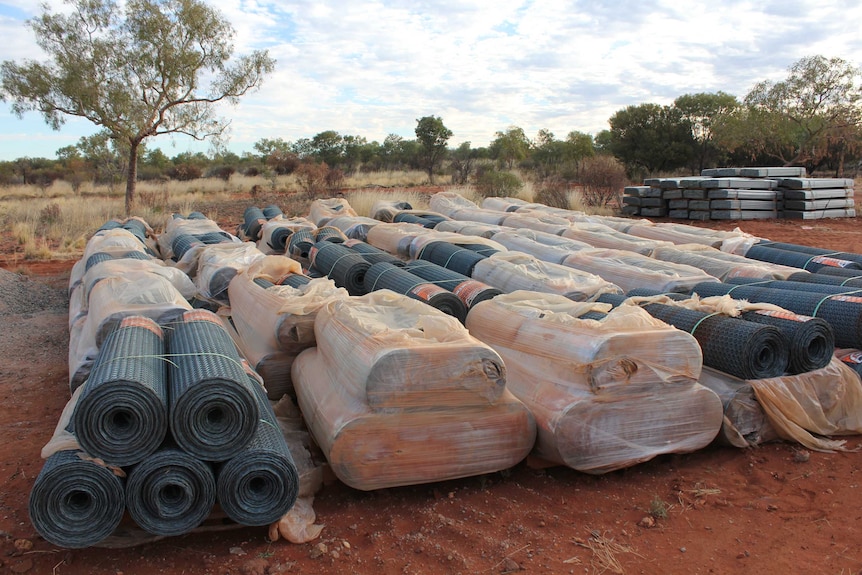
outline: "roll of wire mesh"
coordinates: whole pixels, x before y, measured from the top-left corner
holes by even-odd
[[[29,497],[29,513],[32,524],[40,535],[51,544],[66,548],[84,548],[98,543],[115,531],[124,514],[125,504],[123,480],[110,469],[80,456],[79,451],[61,451],[49,456],[35,481]]]
[[[306,228],[302,228],[294,231],[290,236],[287,242],[287,253],[293,257],[297,258],[308,259],[311,249],[314,245],[314,239],[313,230]]]
[[[121,227],[134,235],[141,243],[145,244],[147,236],[147,226],[142,220],[131,218],[123,223]]]
[[[694,336],[701,348],[703,355],[703,364],[743,379],[760,379],[780,376],[786,371],[789,358],[786,339],[776,327],[751,322],[718,314],[712,314],[669,305],[654,303],[641,306],[652,316]],[[597,301],[619,305],[625,296],[603,294]]]
[[[830,362],[835,345],[834,333],[829,323],[822,319],[797,314],[789,311],[753,310],[742,312],[739,317],[747,321],[774,326],[781,331],[788,343],[788,374],[803,373],[824,367]],[[627,292],[627,297],[642,296],[665,295],[677,300],[684,300],[691,296],[679,294],[663,294],[647,289],[640,289]]]
[[[269,220],[279,216],[284,216],[282,211],[277,205],[271,204],[265,207],[264,207],[262,211],[265,218]]]
[[[186,219],[193,220],[204,220],[208,219],[204,213],[197,211],[191,211],[186,218]]]
[[[257,406],[239,355],[232,340],[213,313],[203,310],[185,312],[179,320],[170,326],[168,351],[173,365],[169,369],[170,429],[177,444],[188,453],[207,461],[224,461],[234,456],[246,446],[256,431],[259,416]]]
[[[306,285],[312,280],[312,278],[298,273],[288,273],[278,279],[277,285],[285,285],[296,288]]]
[[[258,277],[253,279],[253,282],[257,285],[265,289],[267,289],[274,286],[275,284],[269,280],[262,278]]]
[[[359,240],[351,239],[342,244],[346,247],[359,254],[367,261],[371,264],[382,262],[386,262],[398,266],[404,266],[406,263],[394,255]]]
[[[406,265],[404,269],[421,278],[453,293],[462,301],[468,310],[478,303],[488,300],[503,293],[498,289],[428,261],[417,260]]]
[[[853,261],[858,263],[862,263],[862,254],[827,249],[782,242],[763,241],[755,245],[766,247],[771,247],[776,249],[780,249],[812,255],[827,256],[842,260]]]
[[[329,226],[325,226],[317,229],[315,232],[315,243],[322,241],[328,241],[334,243],[342,243],[348,239],[340,229]]]
[[[292,228],[285,226],[278,226],[271,233],[268,243],[269,247],[281,253],[285,253],[286,251],[289,239],[294,232]]]
[[[102,231],[106,231],[115,229],[122,228],[122,223],[118,221],[114,220],[108,220],[95,232],[97,233]]]
[[[488,256],[462,246],[446,242],[429,242],[421,251],[418,255],[417,259],[426,260],[466,276],[472,276],[473,269],[478,262],[484,259]]]
[[[230,242],[232,241],[231,235],[223,231],[214,231],[195,235],[198,240],[208,245]]]
[[[149,255],[143,252],[135,250],[131,250],[121,254],[116,254],[104,252],[97,252],[92,254],[85,262],[85,272],[95,265],[104,261],[119,259],[153,260],[153,258]]]
[[[298,471],[270,404],[262,387],[252,380],[251,385],[257,401],[260,414],[260,423],[254,436],[248,446],[233,458],[222,464],[217,472],[217,493],[220,506],[230,519],[242,525],[259,526],[269,525],[279,520],[294,506],[299,490],[299,480]]]
[[[835,295],[773,289],[755,285],[736,285],[713,282],[694,285],[693,292],[702,297],[721,295],[730,295],[734,298],[747,300],[751,302],[762,302],[771,303],[799,315],[821,318],[831,324],[836,345],[848,348],[862,348],[862,298],[854,295]]]
[[[254,241],[259,239],[262,225],[267,219],[263,211],[258,206],[248,206],[244,212],[244,222],[243,231],[246,237]]]
[[[365,279],[366,273],[371,265],[361,255],[342,245],[324,241],[315,243],[310,254],[311,266],[334,281],[337,286],[345,288],[350,295],[356,296],[366,294]]]
[[[190,249],[205,245],[203,242],[194,236],[182,233],[173,238],[171,249],[174,255],[174,260],[177,261],[181,260]]]
[[[794,251],[784,250],[757,244],[749,249],[745,256],[751,259],[798,268],[808,271],[815,272],[824,267],[837,267],[849,269],[862,269],[862,264],[853,261],[843,260],[829,256],[812,255]]]
[[[405,212],[398,212],[393,218],[393,223],[413,223],[421,225],[426,228],[432,228],[438,223],[429,219],[413,214]]]
[[[89,455],[102,459],[109,464],[120,466],[134,465],[158,449],[165,436],[168,424],[168,398],[165,348],[162,329],[151,319],[139,316],[131,316],[123,319],[103,342],[75,409],[73,419],[79,444]]]
[[[831,285],[822,283],[803,282],[779,280],[767,280],[752,278],[737,277],[735,278],[728,278],[725,283],[736,285],[746,285],[763,287],[774,289],[825,294],[840,294],[857,293],[862,295],[862,288],[850,286]]]
[[[387,289],[426,303],[443,312],[456,318],[463,323],[466,319],[467,309],[464,303],[454,294],[407,271],[403,268],[385,262],[381,262],[371,266],[365,276],[366,291],[370,292],[382,289]]]
[[[791,274],[787,279],[788,281],[820,284],[837,286],[862,288],[862,273],[857,271],[854,275],[846,277],[835,275],[830,275],[819,273],[799,272]]]
[[[832,267],[826,266],[815,271],[816,275],[821,275],[850,278],[862,277],[862,271],[855,269],[846,269],[838,267]]]
[[[211,512],[216,500],[216,484],[211,465],[181,450],[170,441],[156,452],[129,470],[125,490],[126,503],[130,516],[141,528],[152,534],[162,536],[173,536],[185,534],[201,524]]]

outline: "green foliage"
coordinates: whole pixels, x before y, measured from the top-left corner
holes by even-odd
[[[429,183],[433,184],[434,171],[440,164],[447,154],[447,143],[453,134],[444,124],[440,117],[426,116],[417,120],[415,132],[419,146],[419,155],[420,163],[429,175]]]
[[[52,128],[59,130],[69,115],[84,118],[103,128],[112,140],[123,143],[128,152],[128,174],[126,192],[126,212],[130,211],[134,198],[138,148],[147,137],[180,132],[200,139],[222,135],[226,125],[216,114],[216,106],[221,102],[237,103],[240,97],[259,86],[264,76],[274,70],[274,62],[264,50],[231,61],[234,29],[217,11],[202,0],[129,0],[122,4],[109,0],[72,0],[72,12],[51,13],[49,4],[44,4],[42,14],[29,22],[38,44],[48,56],[48,62],[25,61],[21,64],[5,60],[0,68],[0,94],[12,102],[12,110],[20,116],[29,111],[38,111]]]
[[[684,119],[680,110],[671,106],[661,106],[657,104],[640,104],[617,111],[609,120],[610,128],[610,138],[609,147],[614,156],[624,163],[627,169],[634,172],[641,168],[650,174],[670,171],[687,166],[693,154],[694,142],[690,123]]]
[[[658,495],[654,495],[652,500],[650,504],[649,514],[653,517],[657,519],[666,519],[668,516],[669,507],[667,503],[661,499]]]
[[[522,128],[515,126],[511,126],[504,132],[497,132],[494,139],[489,147],[491,152],[492,158],[496,159],[508,169],[512,169],[516,161],[524,160],[528,156],[531,146],[530,142]]]
[[[478,193],[484,197],[507,197],[516,196],[525,184],[513,173],[505,171],[499,171],[491,167],[488,167],[478,172],[475,179],[475,185]]]

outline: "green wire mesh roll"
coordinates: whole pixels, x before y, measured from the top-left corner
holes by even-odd
[[[168,352],[173,365],[169,368],[170,414],[170,429],[177,444],[188,453],[207,461],[224,461],[236,455],[246,446],[255,433],[259,416],[257,406],[239,355],[233,342],[214,314],[204,310],[194,310],[184,313],[180,320],[170,326]]]
[[[155,535],[172,536],[184,534],[199,526],[211,512],[216,499],[215,480],[211,466],[169,443],[129,470],[126,486],[126,504],[131,518],[144,530]]]
[[[464,303],[468,310],[478,303],[488,300],[503,293],[498,289],[428,261],[417,260],[406,265],[404,269],[417,276],[453,293]]]
[[[229,518],[243,525],[259,526],[268,525],[277,521],[289,511],[295,503],[299,489],[298,471],[270,404],[261,386],[252,381],[261,416],[255,436],[246,448],[233,458],[221,465],[218,471],[217,492],[220,505]]]
[[[468,248],[446,242],[429,242],[420,252],[417,259],[426,260],[469,277],[470,277],[476,264],[490,255],[481,254]],[[491,249],[486,246],[481,246],[489,250]]]
[[[850,286],[831,285],[822,283],[804,282],[777,280],[765,280],[754,278],[728,278],[725,283],[737,285],[749,285],[781,290],[808,292],[824,294],[846,294],[856,292],[862,294],[862,288]]]
[[[80,457],[81,451],[62,451],[49,456],[36,479],[29,498],[29,513],[32,524],[40,535],[49,542],[60,547],[71,548],[84,548],[98,543],[115,531],[123,516],[125,508],[123,480],[107,468]]]
[[[248,206],[244,212],[244,218],[243,231],[246,237],[253,241],[259,240],[262,224],[267,218],[262,210],[256,206]]]
[[[365,276],[365,288],[367,292],[383,289],[387,289],[423,302],[443,312],[456,318],[463,323],[466,318],[467,310],[465,304],[456,295],[421,278],[407,271],[403,268],[385,262],[381,262],[371,266]]]
[[[344,246],[361,255],[369,264],[373,264],[381,262],[386,262],[398,266],[403,266],[406,264],[397,257],[387,252],[359,240],[351,239],[343,243]]]
[[[796,244],[780,242],[762,241],[755,245],[763,247],[769,247],[802,253],[810,255],[829,256],[841,260],[853,261],[858,263],[862,263],[862,254],[832,250]]]
[[[290,236],[287,242],[287,253],[293,257],[303,259],[307,259],[314,244],[314,238],[313,231],[308,228],[302,228],[294,231]]]
[[[133,465],[154,452],[164,440],[168,424],[167,373],[164,355],[165,351],[162,330],[153,320],[145,317],[133,316],[123,319],[104,341],[76,406],[73,417],[77,438],[82,448],[89,454],[117,466]]]
[[[366,290],[364,282],[366,273],[371,265],[359,254],[340,244],[323,241],[315,244],[311,254],[311,266],[334,281],[336,286],[345,288],[349,294],[354,296],[366,294]]]
[[[819,273],[799,272],[792,274],[788,277],[788,281],[810,283],[857,288],[862,288],[862,272],[856,270],[853,275],[843,276]]]
[[[264,216],[268,220],[279,216],[283,216],[282,210],[277,205],[271,204],[265,207],[264,207],[262,211]]]
[[[745,256],[750,259],[794,267],[813,272],[817,271],[823,267],[837,267],[849,269],[862,269],[862,264],[853,261],[843,260],[829,256],[805,254],[800,252],[774,248],[757,244],[749,249]]]

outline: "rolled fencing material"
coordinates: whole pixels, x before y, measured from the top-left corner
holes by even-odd
[[[409,213],[404,212],[400,212],[395,214],[392,220],[393,223],[413,223],[421,225],[426,228],[434,228],[438,222],[433,221],[424,217]]]
[[[365,285],[365,276],[371,265],[361,255],[342,245],[324,241],[316,243],[310,253],[311,266],[334,281],[337,286],[345,288],[351,296],[362,295],[367,293]]]
[[[841,251],[789,243],[767,241],[763,241],[755,245],[763,247],[768,247],[807,254],[811,255],[828,256],[841,260],[853,261],[858,263],[862,263],[862,254]]]
[[[851,276],[835,275],[820,273],[798,272],[788,277],[788,281],[820,284],[856,288],[862,288],[862,273],[858,272]]]
[[[287,253],[292,256],[298,258],[307,259],[314,244],[314,235],[311,229],[304,228],[295,230],[289,238],[287,245]]]
[[[661,304],[647,304],[642,306],[650,315],[694,336],[701,347],[704,365],[744,379],[760,379],[779,376],[784,373],[788,364],[788,352],[785,338],[775,326],[757,324],[740,319]],[[597,301],[619,305],[625,296],[603,294]]]
[[[177,444],[188,453],[207,461],[224,461],[236,455],[248,444],[256,430],[259,416],[257,406],[235,345],[214,314],[203,310],[195,310],[183,314],[182,318],[171,326],[168,350],[173,365],[170,371],[169,387],[170,399],[170,429]]]
[[[269,247],[279,252],[284,253],[287,248],[288,240],[294,232],[294,230],[286,226],[284,227],[279,227],[272,231],[270,240],[268,243]]]
[[[132,519],[144,530],[155,535],[172,536],[184,534],[199,526],[211,512],[215,502],[216,486],[214,475],[210,464],[200,460],[169,443],[131,469],[128,474],[125,493],[127,508]]]
[[[260,208],[256,206],[248,206],[244,212],[244,222],[243,231],[246,237],[253,241],[259,240],[262,224],[268,219]]]
[[[290,273],[278,279],[278,285],[285,285],[296,288],[299,288],[300,286],[308,284],[313,278],[300,274]]]
[[[773,289],[759,286],[735,285],[720,283],[703,283],[695,286],[692,291],[703,297],[726,295],[739,299],[745,299],[751,302],[762,302],[771,303],[800,315],[822,318],[832,326],[836,345],[849,348],[862,348],[862,297],[847,295],[834,295]]]
[[[262,212],[263,212],[264,217],[268,220],[272,219],[276,217],[284,215],[281,209],[276,205],[272,204],[263,208]]]
[[[368,293],[382,289],[387,289],[423,302],[443,312],[456,318],[463,323],[466,318],[467,309],[464,303],[453,293],[443,288],[428,282],[422,278],[411,273],[403,268],[384,262],[380,262],[371,266],[365,275],[365,289]]]
[[[326,241],[334,243],[342,243],[348,239],[344,233],[340,229],[330,226],[326,226],[317,229],[315,233],[315,242]]]
[[[107,468],[80,457],[78,451],[61,451],[49,456],[36,479],[29,500],[29,513],[31,521],[39,534],[46,540],[55,545],[68,548],[81,548],[93,545],[108,537],[118,526],[123,516],[125,508],[123,480]]]
[[[468,248],[462,245],[458,245],[446,242],[431,242],[426,245],[418,255],[417,259],[426,260],[466,276],[472,276],[473,269],[478,262],[486,258],[489,254],[483,254]],[[488,250],[488,246],[481,246],[481,248]]]
[[[152,260],[153,258],[149,255],[140,251],[133,250],[119,254],[115,253],[97,252],[88,257],[85,263],[85,271],[87,271],[95,265],[104,261],[119,259],[127,259]]]
[[[404,269],[421,278],[453,293],[462,301],[468,310],[479,303],[500,295],[503,291],[428,261],[417,260],[406,265]]]
[[[180,233],[174,237],[171,247],[176,262],[182,259],[188,251],[195,247],[203,246],[205,243],[196,237],[189,234]]]
[[[131,316],[123,319],[104,341],[76,406],[73,417],[77,438],[84,451],[113,465],[122,466],[132,465],[146,458],[158,448],[166,434],[168,422],[167,376],[163,332],[154,320],[140,316]]]
[[[143,243],[146,244],[148,225],[139,219],[134,218],[130,218],[124,222],[121,227],[131,233]]]
[[[816,272],[823,267],[835,267],[858,270],[862,269],[862,264],[856,262],[823,255],[810,255],[799,252],[779,249],[758,244],[751,247],[745,254],[747,258],[799,268],[807,271]]]
[[[276,522],[289,511],[295,502],[299,491],[299,479],[297,469],[271,406],[262,389],[256,382],[251,382],[260,412],[260,423],[254,436],[248,446],[240,453],[220,466],[217,479],[217,491],[219,504],[230,519],[243,525],[262,526]]]
[[[382,262],[386,262],[398,266],[404,266],[404,261],[395,256],[359,240],[352,239],[344,242],[345,246],[358,253],[367,261],[371,264]]]
[[[837,276],[847,278],[854,278],[862,276],[862,271],[854,269],[846,269],[838,267],[831,267],[827,266],[819,269],[814,272],[818,275]]]
[[[862,294],[862,288],[850,286],[831,285],[822,283],[772,280],[757,280],[753,278],[728,278],[725,283],[737,285],[746,285],[757,286],[780,290],[826,294],[846,294],[855,293]]]

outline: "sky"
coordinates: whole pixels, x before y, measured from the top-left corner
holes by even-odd
[[[838,57],[862,67],[862,3],[857,0],[445,0],[204,0],[219,10],[235,28],[234,47],[237,55],[265,48],[277,62],[275,72],[266,78],[259,91],[244,97],[238,105],[219,108],[219,115],[230,120],[228,149],[237,153],[253,152],[253,144],[264,137],[295,141],[328,130],[381,142],[390,132],[412,140],[418,117],[438,115],[453,133],[452,147],[469,140],[473,147],[487,146],[498,132],[517,125],[532,139],[540,129],[549,129],[560,140],[573,130],[594,134],[609,127],[607,121],[617,110],[642,103],[670,104],[680,94],[723,91],[741,98],[759,81],[784,79],[791,64],[806,56]],[[9,103],[0,102],[0,161],[26,156],[54,158],[55,151],[97,131],[88,121],[71,117],[59,132],[50,130],[39,113],[29,112],[21,119],[11,113]],[[25,21],[39,14],[41,1],[0,0],[0,61],[46,60]],[[186,151],[209,153],[211,146],[185,138],[158,137],[147,140],[148,147],[159,147],[170,157]],[[53,10],[63,9],[60,0],[48,0]]]

